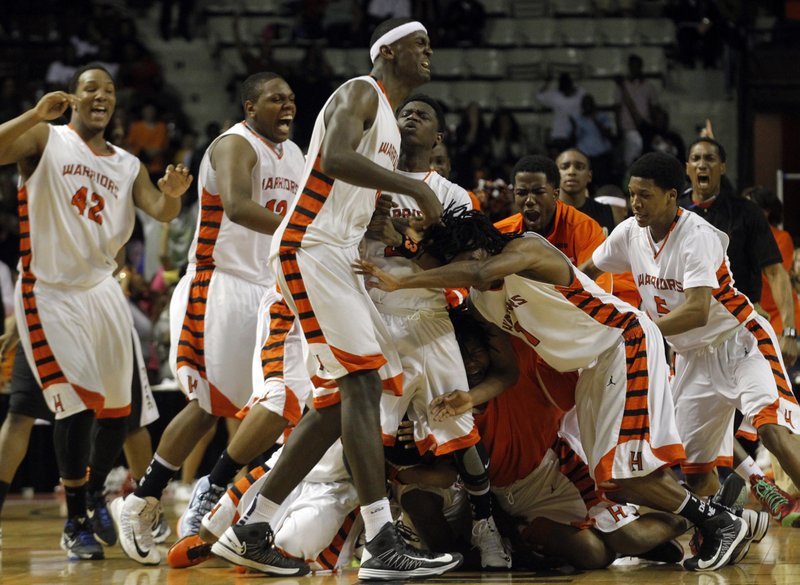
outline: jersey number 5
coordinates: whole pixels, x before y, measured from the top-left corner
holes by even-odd
[[[104,218],[100,215],[104,208],[105,204],[104,198],[100,195],[96,193],[91,193],[91,205],[88,209],[87,217],[101,226]],[[82,187],[72,196],[71,204],[77,208],[79,215],[83,215],[87,208],[87,193],[88,191],[86,187]]]

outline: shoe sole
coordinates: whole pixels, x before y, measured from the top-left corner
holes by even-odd
[[[796,527],[800,526],[800,512],[792,512],[780,520],[780,524],[785,527]]]
[[[93,529],[94,534],[96,539],[103,545],[107,547],[114,546],[117,542],[117,536],[113,518],[112,516],[112,528],[114,531],[114,535],[113,539],[109,539],[103,538],[103,535],[99,532]],[[94,517],[87,512],[87,516],[91,525]],[[110,510],[109,513],[110,516]]]
[[[713,564],[706,567],[700,567],[699,565],[696,567],[686,566],[687,562],[693,559],[684,560],[684,568],[692,571],[699,572],[714,571],[728,564],[739,544],[745,539],[748,529],[748,523],[742,519],[740,529],[734,539],[734,541],[728,549],[727,552],[717,559]]]
[[[178,541],[168,550],[167,561],[170,567],[175,568],[185,568],[198,565],[212,557],[211,547],[210,543],[204,542],[195,535],[185,537]]]
[[[456,568],[462,563],[463,558],[457,558],[450,563],[436,567],[422,567],[409,571],[398,571],[386,569],[374,569],[362,567],[358,572],[358,578],[361,580],[398,580],[420,578],[439,575]]]
[[[68,560],[76,561],[85,560],[104,560],[104,554],[102,550],[97,553],[86,554],[82,555],[73,551],[68,548],[63,541],[60,544],[61,548],[67,553]]]
[[[235,565],[252,569],[268,575],[277,576],[301,576],[307,574],[310,570],[304,571],[300,568],[285,568],[262,564],[240,556],[236,551],[228,547],[221,539],[212,545],[211,552],[222,559]]]
[[[764,537],[768,530],[770,517],[768,513],[764,512],[757,512],[749,510],[744,510],[745,513],[751,512],[756,515],[754,519],[752,514],[747,515],[754,521],[746,520],[748,527],[747,534],[731,556],[730,565],[737,564],[746,557],[752,544],[760,542]]]

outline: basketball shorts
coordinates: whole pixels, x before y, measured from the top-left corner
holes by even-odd
[[[198,267],[197,271],[191,270],[177,284],[170,305],[170,345],[169,363],[176,380],[189,400],[198,400],[199,406],[209,414],[233,418],[248,401],[252,392],[251,362],[254,348],[262,342],[256,339],[259,304],[268,287],[254,283],[212,267]]]
[[[252,394],[248,402],[237,415],[241,419],[255,405],[259,405],[287,420],[292,425],[297,425],[306,402],[314,392],[307,370],[305,358],[307,350],[304,337],[295,317],[278,291],[273,288],[266,292],[260,303],[256,338],[265,342],[256,347],[252,359]]]
[[[603,488],[603,484],[612,480],[645,476],[666,465],[672,465],[684,459],[685,455],[676,424],[672,395],[670,391],[663,339],[656,325],[642,315],[626,329],[619,343],[603,352],[592,366],[581,371],[576,387],[576,407],[582,445],[586,456],[586,461],[597,485]]]
[[[273,261],[273,268],[277,276],[279,287],[293,313],[297,316],[309,348],[307,363],[314,388],[314,407],[319,408],[339,403],[340,397],[336,380],[357,371],[377,370],[381,378],[384,392],[402,395],[402,367],[397,353],[380,316],[366,290],[363,277],[356,275],[352,265],[358,258],[357,247],[345,248],[317,245],[307,249],[301,248],[281,252]]]
[[[672,383],[678,427],[685,445],[687,460],[682,466],[685,473],[706,473],[718,465],[731,466],[733,459],[733,420],[737,408],[744,416],[744,427],[757,430],[764,424],[775,424],[785,427],[796,434],[800,425],[800,408],[792,392],[791,385],[781,355],[778,341],[772,328],[763,317],[754,314],[748,321],[734,330],[729,337],[717,344],[694,351],[675,353],[675,376]]]
[[[387,330],[397,349],[403,369],[403,394],[399,396],[385,396],[381,402],[381,418],[383,428],[395,430],[384,437],[384,444],[393,445],[396,439],[396,429],[406,413],[414,425],[416,444],[420,454],[432,449],[436,455],[442,455],[468,447],[481,440],[470,412],[439,422],[433,420],[429,406],[434,398],[454,390],[468,391],[469,387],[460,351],[451,322],[446,311],[393,309],[379,304],[378,308]]]
[[[88,409],[94,410],[98,417],[121,417],[130,414],[133,353],[131,334],[133,327],[131,314],[123,293],[116,280],[111,276],[89,289],[54,287],[37,282],[32,284],[23,277],[18,280],[15,298],[17,320],[21,344],[38,383],[43,389],[46,403],[58,420]]]

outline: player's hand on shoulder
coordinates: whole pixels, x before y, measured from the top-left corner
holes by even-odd
[[[189,172],[188,168],[181,164],[173,165],[168,166],[163,177],[158,180],[158,188],[164,195],[175,198],[181,197],[189,187],[193,179]]]
[[[39,101],[34,108],[36,115],[42,121],[48,121],[56,119],[63,115],[70,106],[78,106],[78,97],[63,91],[57,91],[45,94]]]
[[[471,411],[473,407],[472,397],[468,392],[460,390],[455,390],[433,399],[430,404],[430,410],[434,420],[439,422],[458,415]]]
[[[422,211],[423,217],[413,218],[410,222],[411,227],[417,230],[423,230],[429,226],[439,223],[443,212],[443,205],[432,189],[425,183],[420,180],[420,186],[417,194],[416,201]]]

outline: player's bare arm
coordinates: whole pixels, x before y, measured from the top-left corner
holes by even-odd
[[[594,280],[605,273],[597,267],[591,257],[583,263],[578,266],[579,270]]]
[[[783,323],[795,324],[795,316],[793,299],[791,293],[791,281],[788,273],[780,262],[763,268],[763,273],[767,279]],[[798,358],[798,343],[793,337],[781,336],[779,340],[782,355],[787,368],[791,368]]]
[[[181,164],[168,166],[163,177],[158,180],[158,186],[153,184],[145,167],[140,162],[140,169],[133,185],[133,192],[134,204],[147,214],[160,221],[167,222],[177,217],[181,208],[181,197],[191,185],[192,177],[185,166]]]
[[[666,315],[654,321],[661,331],[662,335],[667,336],[676,335],[707,325],[711,299],[711,287],[693,287],[685,290],[685,302],[677,308],[672,310]]]
[[[216,172],[221,201],[226,215],[233,222],[260,233],[272,235],[280,224],[282,217],[253,201],[252,173],[258,162],[257,155],[246,139],[240,136],[231,135],[221,138],[215,145],[211,153],[211,163]]]
[[[77,102],[76,96],[60,91],[45,94],[39,101],[35,107],[15,118],[0,125],[0,165],[21,163],[28,159],[38,159],[44,150],[49,134],[49,126],[46,122],[57,119],[65,113],[69,106]],[[22,169],[29,175],[33,169]]]
[[[326,109],[325,116],[327,129],[321,149],[321,165],[323,172],[352,185],[394,193],[406,194],[415,199],[425,218],[424,225],[429,225],[438,221],[443,209],[441,203],[429,186],[422,181],[411,179],[379,166],[357,152],[363,133],[370,128],[376,116],[378,107],[378,97],[373,88],[365,81],[354,81],[338,92]]]
[[[391,209],[398,206],[389,194],[381,194],[376,203],[376,207],[366,231],[366,237],[380,241],[385,244],[391,246],[396,246],[402,244],[402,231],[397,229],[397,226],[391,217]]]

